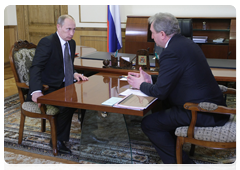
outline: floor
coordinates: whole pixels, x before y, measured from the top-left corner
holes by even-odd
[[[77,162],[75,162],[70,161],[61,159],[53,157],[43,157],[42,155],[34,154],[27,152],[17,150],[6,148],[4,146],[4,158],[6,163],[11,164],[23,164],[27,163],[24,161],[29,160],[28,163],[39,164],[39,163],[44,164],[68,164],[73,164]],[[12,95],[18,93],[17,87],[15,81],[13,73],[11,69],[11,67],[5,67],[4,70],[4,98]]]

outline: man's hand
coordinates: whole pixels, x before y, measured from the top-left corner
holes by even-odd
[[[36,103],[37,103],[37,98],[41,96],[43,96],[42,92],[36,92],[32,94],[32,101]],[[38,107],[40,108],[41,104],[42,103],[38,103]]]
[[[89,79],[87,77],[83,75],[78,73],[74,73],[74,77],[77,81],[81,81],[81,80],[85,81]]]
[[[127,79],[128,83],[133,87],[131,88],[140,89],[140,85],[144,82],[144,78],[142,74],[141,75],[141,71],[139,75],[139,73],[136,73],[132,74],[134,73],[129,73]]]
[[[144,81],[148,83],[152,84],[152,80],[151,75],[150,75],[144,71],[143,71],[141,67],[139,68],[140,72],[140,76],[141,74],[144,78]]]
[[[152,80],[150,75],[143,71],[141,67],[139,68],[140,72],[140,73],[129,72],[128,75],[127,79],[129,84],[133,87],[132,88],[140,89],[140,85],[144,82],[151,83],[152,85]]]
[[[132,72],[128,72],[128,76],[131,76],[140,77],[140,73]]]

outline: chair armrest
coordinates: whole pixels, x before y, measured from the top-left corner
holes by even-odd
[[[236,89],[232,88],[229,88],[223,85],[219,85],[219,87],[223,94],[236,94]]]
[[[232,88],[227,88],[227,91],[223,92],[223,94],[236,94],[236,89]]]
[[[30,86],[26,85],[26,83],[24,83],[16,82],[17,87],[25,89],[29,89],[29,87]]]
[[[49,86],[47,85],[43,85],[43,91],[47,91],[49,88]]]
[[[16,82],[17,87],[25,89],[29,89],[29,86],[25,83]],[[46,91],[50,88],[49,87],[48,85],[43,85],[43,89],[41,90]]]
[[[189,102],[184,104],[184,108],[188,110],[195,111],[207,112],[211,113],[224,114],[236,114],[236,108],[231,108],[219,105],[215,105],[218,107],[216,109],[212,110],[208,110],[204,108],[203,109],[200,105],[200,102],[199,104],[197,103],[191,103]]]
[[[197,112],[206,112],[218,114],[236,114],[236,110],[235,108],[231,108],[219,105],[213,104],[213,108],[212,106],[211,109],[207,108],[203,108],[204,103],[205,104],[209,105],[213,103],[208,103],[204,102],[197,104],[199,103],[191,103],[189,102],[184,104],[184,108],[191,111],[192,117],[191,122],[189,126],[187,134],[189,138],[194,138],[194,129],[196,124],[197,118]]]

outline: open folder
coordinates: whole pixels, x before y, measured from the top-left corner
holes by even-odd
[[[133,94],[131,94],[125,97],[120,101],[116,103],[113,107],[124,108],[136,110],[144,110],[146,108],[152,103],[156,100],[157,100],[157,98],[149,96],[140,96]]]

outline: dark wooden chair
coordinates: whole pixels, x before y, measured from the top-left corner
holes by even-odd
[[[177,163],[180,164],[182,163],[182,148],[184,143],[191,143],[191,148],[190,155],[192,155],[193,157],[195,145],[217,149],[225,149],[236,148],[236,109],[218,105],[211,103],[203,102],[201,103],[185,103],[184,106],[185,109],[191,110],[192,118],[191,122],[189,126],[180,127],[176,129],[175,134],[177,136],[176,151],[176,155]],[[197,112],[208,112],[216,114],[230,114],[230,118],[228,122],[224,126],[210,127],[197,127],[195,126],[197,118]],[[236,94],[236,90],[231,88],[227,88],[221,85],[220,88],[224,94]]]
[[[46,128],[46,119],[49,120],[51,129],[52,146],[53,150],[53,155],[57,156],[57,148],[56,125],[56,117],[59,112],[59,109],[53,106],[41,104],[41,107],[39,108],[37,103],[26,101],[26,96],[28,92],[29,86],[29,69],[31,66],[34,55],[35,55],[36,45],[33,44],[26,41],[17,41],[13,46],[11,50],[9,55],[10,63],[14,76],[17,87],[21,105],[21,117],[19,131],[19,136],[18,143],[20,144],[22,143],[23,133],[24,129],[25,117],[38,118],[42,119],[41,122],[41,132],[45,132]],[[48,85],[43,85],[43,91],[48,89]]]

